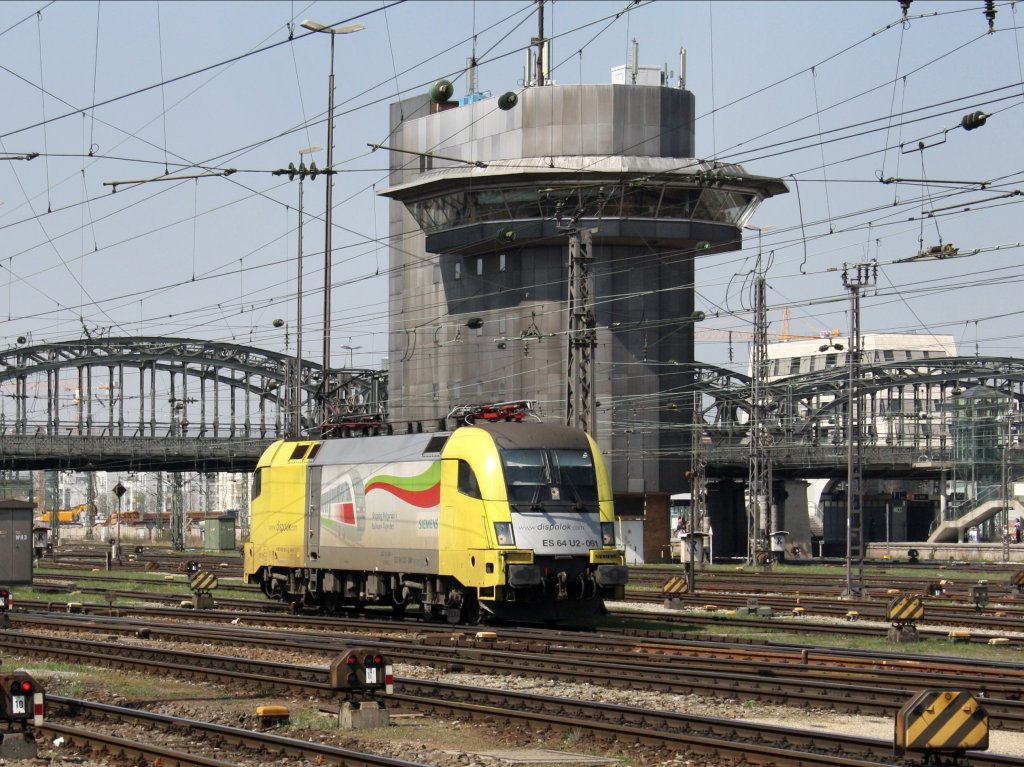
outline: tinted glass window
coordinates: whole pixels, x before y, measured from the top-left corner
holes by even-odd
[[[502,451],[502,459],[509,498],[510,502],[537,503],[545,498],[543,491],[550,483],[548,471],[544,458],[544,451],[536,450],[515,449]]]
[[[261,475],[262,469],[257,468],[253,475],[251,490],[251,499],[257,498],[261,492]]]
[[[593,458],[588,450],[575,449],[530,450],[502,450],[502,459],[509,501],[514,504],[528,504],[536,510],[542,510],[553,506],[574,508],[581,511],[588,507],[592,510],[598,499],[598,493]]]
[[[450,435],[445,434],[433,437],[431,437],[423,452],[424,455],[431,454],[439,454],[446,443]],[[435,399],[437,398],[435,390]]]
[[[474,472],[472,468],[468,462],[460,459],[458,462],[458,488],[459,492],[472,498],[481,499],[482,497],[478,482]]]
[[[562,489],[562,499],[576,503],[593,504],[598,501],[598,494],[595,471],[592,457],[589,451],[571,450],[551,450],[556,468],[557,483]]]

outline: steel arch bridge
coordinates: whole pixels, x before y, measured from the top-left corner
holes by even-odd
[[[983,392],[997,399],[1006,398],[1006,417],[1024,418],[1024,359],[1005,357],[946,357],[861,365],[856,388],[864,402],[861,438],[866,472],[877,475],[905,473],[915,469],[924,471],[953,461],[952,424],[963,396]],[[838,476],[846,471],[847,430],[846,411],[849,400],[849,368],[837,367],[828,370],[773,379],[766,384],[770,457],[777,476]],[[702,428],[709,443],[705,457],[716,475],[737,477],[745,474],[749,452],[748,436],[753,395],[752,378],[715,365],[694,364],[694,385],[702,403]],[[1010,450],[1010,459],[1015,465],[1024,461],[1017,450]]]
[[[169,470],[250,471],[263,448],[275,438],[302,433],[311,436],[386,420],[386,373],[369,370],[334,370],[325,381],[321,364],[287,355],[232,343],[168,337],[103,338],[20,346],[0,352],[0,469],[49,468],[96,470]]]
[[[248,471],[271,440],[300,433],[310,437],[382,428],[388,417],[386,371],[335,370],[325,382],[321,365],[280,353],[232,343],[167,337],[107,338],[20,346],[0,352],[0,469]],[[949,435],[958,397],[977,388],[1003,396],[1020,415],[1024,398],[1024,359],[955,356],[861,365],[858,388],[865,402],[862,438],[865,474],[897,474],[952,461],[953,445]],[[841,476],[846,467],[848,368],[840,368],[774,379],[766,383],[770,459],[776,476]],[[753,389],[749,375],[700,362],[689,365],[694,390],[661,399],[679,399],[683,407],[691,408],[695,391],[699,399],[710,475],[745,477],[749,450],[748,437]]]

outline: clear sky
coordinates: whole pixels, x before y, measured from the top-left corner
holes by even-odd
[[[387,202],[374,192],[387,186],[387,156],[366,146],[387,141],[387,104],[446,76],[464,94],[466,61],[477,51],[480,89],[496,94],[521,88],[526,48],[537,30],[535,2],[459,2],[0,2],[0,158],[39,153],[38,158],[0,160],[0,345],[9,346],[22,334],[36,343],[80,338],[84,332],[117,335],[172,335],[234,341],[294,352],[298,183],[270,172],[299,160],[300,149],[325,145],[330,39],[298,26],[306,18],[329,25],[363,23],[366,30],[336,39],[336,80],[333,309],[334,363],[376,368],[387,354]],[[697,96],[697,156],[742,164],[751,173],[785,178],[791,192],[762,205],[739,253],[704,257],[698,265],[697,305],[708,314],[697,348],[701,361],[743,368],[751,319],[749,277],[759,251],[767,271],[771,332],[779,333],[787,306],[792,334],[849,329],[843,264],[879,260],[878,290],[863,294],[864,332],[911,331],[952,334],[965,354],[1021,356],[1021,186],[1024,169],[1024,55],[1018,23],[1024,10],[999,1],[991,35],[983,1],[912,2],[905,23],[897,2],[560,2],[545,7],[546,34],[553,35],[557,83],[608,82],[611,68],[626,63],[635,37],[641,65],[666,65],[678,78],[680,46],[687,50],[686,84]],[[323,176],[304,182],[304,349],[318,360],[322,318],[324,182]],[[948,244],[972,256],[897,265],[925,248]],[[963,115],[980,110],[991,114],[986,125],[970,132],[959,127]],[[735,331],[732,364],[728,346],[708,330]],[[323,168],[326,151],[305,156]]]

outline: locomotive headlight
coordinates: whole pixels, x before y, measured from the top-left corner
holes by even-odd
[[[601,522],[602,546],[615,546],[615,540],[614,523],[610,522]]]
[[[511,522],[495,522],[494,527],[496,539],[499,546],[515,546],[515,541]]]

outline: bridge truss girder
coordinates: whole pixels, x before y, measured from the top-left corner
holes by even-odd
[[[324,386],[322,366],[303,359],[296,387],[294,376],[297,361],[292,356],[232,343],[182,338],[141,337],[137,338],[102,338],[16,347],[0,352],[0,465],[13,466],[22,450],[39,458],[40,437],[61,439],[64,468],[80,461],[70,458],[94,438],[102,438],[117,455],[133,450],[120,442],[132,442],[147,455],[174,452],[177,461],[191,466],[206,454],[219,466],[225,463],[216,442],[261,443],[289,435],[289,415],[295,411],[294,398],[297,391],[304,435],[313,437],[348,421],[386,421],[386,373],[369,370],[336,370]],[[184,442],[197,440],[202,447],[198,451]],[[180,441],[184,449],[170,447]]]
[[[872,473],[898,472],[913,464],[940,464],[952,460],[952,446],[949,434],[954,398],[975,387],[984,387],[1014,400],[1018,413],[1024,411],[1024,360],[1015,358],[952,357],[861,365],[858,390],[865,404],[863,448],[865,471]],[[772,465],[788,476],[805,470],[807,476],[838,476],[845,468],[845,419],[849,384],[847,368],[837,367],[830,370],[773,379],[766,384]],[[745,468],[750,417],[754,399],[753,380],[747,375],[700,363],[695,366],[695,384],[702,397],[705,431],[712,444],[707,450],[708,465],[718,468],[718,473],[738,477]]]

